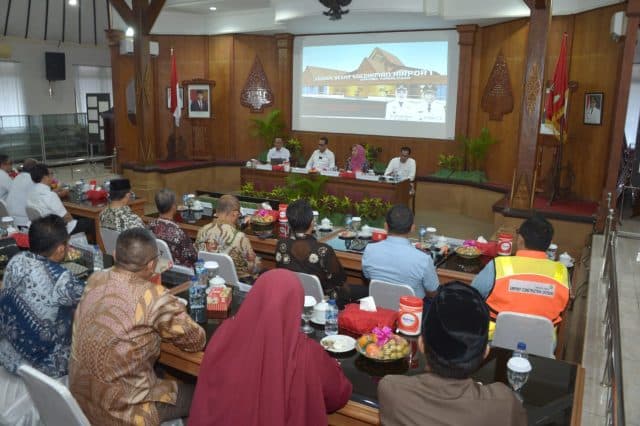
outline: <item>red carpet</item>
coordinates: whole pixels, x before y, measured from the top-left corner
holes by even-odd
[[[551,206],[548,203],[548,198],[543,196],[536,196],[533,208],[537,211],[542,213],[547,216],[563,220],[585,222],[589,222],[593,221],[598,209],[598,203],[590,201],[561,199],[554,201]],[[507,196],[501,200],[495,203],[493,209],[495,211],[503,212],[507,202]]]

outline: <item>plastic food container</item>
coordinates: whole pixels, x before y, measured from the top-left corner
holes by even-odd
[[[399,307],[398,330],[407,335],[419,335],[421,331],[421,327],[423,311],[423,300],[414,296],[402,296],[400,299]]]

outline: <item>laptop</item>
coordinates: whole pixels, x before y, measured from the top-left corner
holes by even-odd
[[[282,158],[273,158],[270,160],[270,164],[273,165],[279,165],[283,164],[286,160]]]

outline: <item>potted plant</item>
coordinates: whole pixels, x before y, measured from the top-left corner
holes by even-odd
[[[485,160],[489,147],[497,142],[490,134],[486,127],[481,130],[480,136],[474,138],[466,137],[459,138],[462,148],[463,155],[459,156],[454,154],[440,154],[438,164],[440,168],[433,176],[451,179],[465,180],[476,182],[486,182],[486,175],[483,169]]]
[[[286,126],[282,116],[281,110],[277,109],[276,108],[262,118],[251,118],[253,125],[251,132],[252,136],[260,138],[263,142],[266,149],[267,150],[272,147],[275,138],[282,135],[282,133]],[[263,154],[266,161],[266,150]],[[263,159],[261,154],[261,162]]]
[[[290,161],[292,166],[301,166],[305,164],[305,159],[302,152],[302,142],[296,138],[291,137],[285,144],[285,146],[289,151],[291,155]]]

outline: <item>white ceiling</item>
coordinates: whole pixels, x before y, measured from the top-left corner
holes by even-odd
[[[316,0],[167,0],[165,6],[152,30],[153,34],[174,34],[279,33],[305,34],[452,28],[459,24],[474,23],[482,26],[529,15],[524,0],[394,0],[354,0],[347,8],[351,11],[339,21],[331,21],[321,13],[326,9]],[[77,0],[80,6],[69,6],[67,0],[0,0],[0,35],[91,44],[106,44],[104,30],[109,27],[107,16],[107,0]],[[622,2],[622,0],[553,0],[553,15],[570,14]],[[115,10],[111,8],[111,27],[119,29],[127,29],[122,21]],[[217,11],[209,11],[210,6],[215,6]]]

